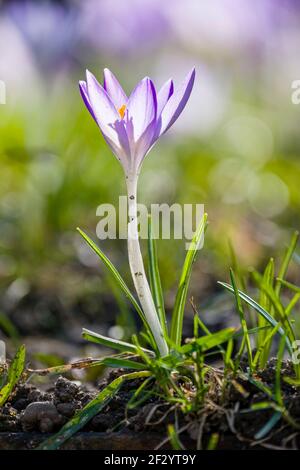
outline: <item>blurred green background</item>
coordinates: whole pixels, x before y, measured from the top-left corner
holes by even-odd
[[[43,1],[0,2],[0,78],[6,85],[6,103],[0,104],[0,151],[1,173],[0,196],[0,337],[23,338],[30,351],[73,358],[81,351],[89,354],[80,338],[80,328],[84,326],[125,338],[134,327],[128,307],[121,296],[114,297],[115,289],[103,267],[75,231],[78,225],[96,240],[97,206],[102,203],[117,204],[119,195],[126,194],[122,169],[105,144],[99,131],[83,104],[78,91],[78,80],[84,79],[86,67],[102,80],[102,69],[107,66],[115,73],[128,93],[143,76],[150,75],[158,87],[171,76],[178,84],[193,65],[197,68],[196,82],[190,101],[179,120],[145,160],[140,180],[140,201],[147,203],[204,203],[210,221],[205,243],[194,272],[190,294],[202,305],[218,301],[220,294],[215,281],[227,279],[230,262],[228,239],[232,242],[242,267],[261,266],[269,256],[283,251],[293,229],[300,229],[299,211],[300,207],[300,106],[292,103],[292,82],[300,78],[300,3],[295,0],[211,0],[202,2],[195,0],[93,0],[65,2]],[[185,256],[184,241],[159,241],[160,268],[165,290],[167,307],[171,308],[182,262]],[[104,240],[100,245],[130,283],[125,241]],[[211,322],[217,323],[232,308],[222,301],[212,311]]]

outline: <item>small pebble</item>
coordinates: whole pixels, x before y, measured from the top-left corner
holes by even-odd
[[[56,408],[54,404],[50,402],[33,402],[27,406],[21,417],[22,427],[24,431],[31,431],[37,428],[43,433],[48,433],[52,432],[62,425],[64,421],[63,417],[59,413]]]

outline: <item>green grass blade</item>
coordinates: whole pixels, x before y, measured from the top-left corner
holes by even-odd
[[[201,337],[193,340],[187,344],[178,348],[178,351],[183,354],[187,354],[193,352],[199,348],[204,352],[225,342],[232,338],[236,330],[235,328],[229,327],[231,328],[226,328],[217,332],[218,333],[212,333],[206,336]]]
[[[259,440],[264,438],[265,436],[269,434],[269,433],[282,417],[282,413],[278,411],[276,411],[263,427],[255,434],[254,439]]]
[[[256,327],[248,329],[248,335],[251,335],[257,333],[262,330],[266,330],[269,331],[271,327],[271,326],[267,324],[266,326],[262,327]],[[240,337],[244,335],[244,332],[242,331],[240,332],[236,332],[233,337],[234,339]]]
[[[172,315],[170,338],[178,346],[180,346],[182,339],[182,331],[184,311],[185,307],[187,294],[191,275],[192,267],[197,255],[199,246],[203,237],[207,221],[207,214],[204,214],[191,243],[191,245],[186,255],[180,279],[175,301],[175,304]]]
[[[233,353],[234,343],[233,339],[229,339],[228,342],[225,354],[224,355],[225,373],[226,375],[226,370],[231,369],[233,368],[232,353]]]
[[[53,450],[57,449],[72,436],[105,407],[112,398],[116,395],[123,383],[127,380],[132,380],[149,376],[151,372],[145,371],[140,372],[136,372],[120,376],[103,389],[97,396],[82,409],[76,413],[74,417],[62,427],[60,431],[42,443],[36,450]]]
[[[219,437],[220,437],[218,433],[213,433],[212,435],[211,433],[207,446],[207,450],[215,450],[217,448],[219,441]]]
[[[284,382],[288,383],[288,384],[296,387],[300,387],[300,379],[294,378],[287,376],[286,376],[283,378]]]
[[[272,257],[268,263],[265,269],[262,280],[262,286],[260,289],[260,293],[259,304],[273,316],[273,310],[270,299],[266,294],[264,288],[269,288],[273,289],[274,279],[274,261]],[[264,368],[270,355],[270,351],[272,342],[265,343],[265,339],[268,332],[261,330],[257,336],[257,349],[261,351],[259,359],[259,364],[261,368]],[[265,326],[267,323],[266,319],[260,315],[258,317],[258,326]],[[260,347],[264,344],[263,348]]]
[[[274,277],[274,260],[275,259],[271,258],[268,263],[263,274],[262,282],[264,286],[273,287]],[[259,303],[265,310],[270,311],[271,311],[271,303],[268,297],[265,293],[263,289],[260,289],[260,292]],[[258,317],[258,322],[259,326],[263,326],[267,323],[266,322],[265,318],[261,316]],[[258,348],[260,343],[260,342],[264,340],[264,332],[261,332],[261,335],[258,335]]]
[[[245,379],[247,380],[257,388],[264,393],[270,398],[272,399],[273,398],[273,394],[271,389],[269,387],[259,380],[254,379],[254,377],[253,375],[245,374]],[[243,376],[242,374],[241,376]],[[269,408],[269,405],[268,406]]]
[[[243,292],[239,290],[239,295],[247,304],[253,308],[268,321],[268,323],[272,325],[273,327],[277,327],[278,328],[278,332],[281,336],[285,336],[285,332],[283,328],[282,327],[278,327],[278,322],[264,309],[254,300],[246,294]],[[234,290],[231,285],[228,284],[223,282],[217,282],[230,292],[234,294]],[[291,344],[288,338],[286,336],[286,344],[291,355],[292,353],[292,349]]]
[[[229,247],[229,251],[231,264],[235,273],[236,277],[239,282],[240,287],[242,290],[246,290],[246,285],[245,278],[241,270],[237,257],[235,250],[231,241],[230,239],[228,243]]]
[[[280,299],[277,295],[275,291],[271,286],[263,285],[261,276],[258,272],[253,272],[253,278],[257,285],[263,290],[270,300],[275,313],[282,324],[286,334],[291,344],[295,341],[295,334],[291,323],[282,304]]]
[[[287,316],[289,316],[293,309],[300,299],[300,287],[296,286],[296,285],[279,278],[277,278],[277,281],[281,283],[282,285],[290,290],[295,293],[295,294],[288,304],[285,308],[286,317]]]
[[[281,322],[278,322],[275,328],[274,326],[271,331],[267,334],[264,340],[260,345],[256,352],[254,357],[253,364],[253,365],[255,369],[259,363],[261,368],[265,366],[269,356],[270,346],[272,342],[273,338],[278,331],[281,326]],[[265,359],[261,359],[263,353]]]
[[[98,256],[110,271],[114,278],[117,283],[126,296],[131,302],[134,307],[142,319],[145,322],[145,317],[143,312],[141,308],[132,294],[129,289],[125,282],[115,267],[98,246],[92,241],[88,235],[79,228],[76,229],[92,249]]]
[[[266,401],[266,400],[264,401],[256,402],[251,405],[250,410],[244,411],[247,412],[252,411],[265,410],[274,409],[274,403],[271,402],[273,401]],[[272,394],[268,396],[270,396],[271,400],[272,398]]]
[[[180,441],[178,434],[173,424],[169,424],[167,428],[168,437],[171,444],[173,450],[184,450],[184,448]]]
[[[121,351],[122,352],[127,352],[138,353],[137,347],[133,344],[123,341],[107,337],[98,333],[93,332],[87,329],[83,328],[82,333],[82,337],[87,340],[94,343],[103,345],[104,346]],[[151,350],[143,349],[147,353],[153,354]]]
[[[281,375],[282,363],[284,354],[285,346],[285,339],[283,336],[280,341],[279,350],[277,356],[277,361],[275,373],[275,385],[274,396],[277,403],[280,407],[284,406],[281,389]]]
[[[284,280],[285,279],[277,278],[277,282],[280,282],[281,285],[288,288],[292,291],[296,293],[300,293],[300,287],[294,284]]]
[[[145,370],[146,366],[145,364],[128,359],[119,358],[115,357],[106,357],[99,361],[99,365],[104,365],[108,367],[115,368],[121,368],[137,370]]]
[[[144,363],[148,366],[150,366],[152,362],[152,360],[147,353],[141,346],[139,342],[138,338],[136,335],[132,335],[132,340],[137,349],[137,354],[143,359]]]
[[[285,278],[290,262],[292,258],[298,242],[299,236],[299,232],[295,231],[291,239],[291,241],[287,249],[279,270],[278,277],[279,278],[283,280]],[[281,282],[277,281],[275,285],[275,291],[277,296],[279,297],[280,292],[281,288]]]
[[[151,218],[150,216],[148,219],[148,246],[149,268],[149,273],[150,285],[153,298],[163,331],[165,336],[168,336],[165,308],[164,307],[164,302],[163,293],[159,271],[156,244],[153,234]]]
[[[230,275],[232,286],[233,288],[236,301],[236,306],[240,317],[240,321],[242,329],[244,334],[244,338],[247,350],[248,359],[248,363],[251,371],[252,371],[252,360],[253,362],[251,344],[246,320],[244,312],[243,307],[239,293],[239,291],[237,287],[235,278],[234,273],[232,269],[230,269]]]
[[[293,310],[293,309],[300,299],[300,293],[296,293],[298,294],[295,294],[287,306],[286,305],[285,312],[288,317]]]
[[[190,302],[194,312],[194,325],[193,329],[194,333],[194,337],[197,338],[199,337],[199,327],[205,334],[206,335],[210,335],[212,334],[210,330],[209,330],[201,319],[199,314],[193,301],[192,299]],[[225,351],[222,346],[218,346],[219,349],[222,354],[225,354]]]
[[[14,388],[21,376],[24,369],[25,363],[25,357],[26,353],[25,346],[21,345],[16,354],[10,366],[8,371],[7,382],[0,391],[0,407],[6,402]]]
[[[130,410],[135,408],[139,406],[143,403],[153,394],[153,389],[147,390],[147,388],[152,379],[152,377],[148,377],[150,378],[145,379],[142,383],[135,391],[127,404],[127,409]]]
[[[109,270],[114,278],[117,284],[124,293],[125,295],[130,301],[139,315],[148,333],[151,338],[153,337],[147,321],[143,312],[140,306],[132,294],[130,290],[120,274],[111,262],[107,257],[96,244],[92,241],[88,235],[79,228],[76,229],[92,249],[98,256]]]

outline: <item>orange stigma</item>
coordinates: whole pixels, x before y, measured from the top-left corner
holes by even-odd
[[[118,111],[122,119],[123,119],[125,114],[126,106],[124,103]]]

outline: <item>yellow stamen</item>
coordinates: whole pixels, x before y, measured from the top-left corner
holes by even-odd
[[[126,106],[124,103],[118,111],[121,117],[121,119],[123,119],[125,114]]]

